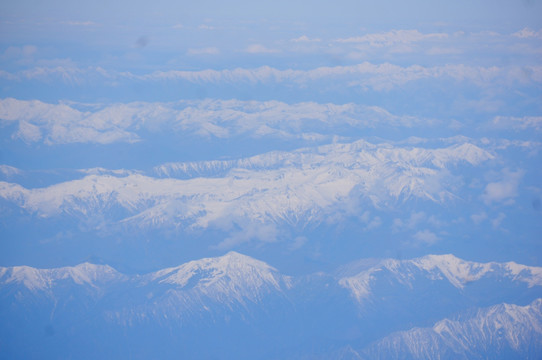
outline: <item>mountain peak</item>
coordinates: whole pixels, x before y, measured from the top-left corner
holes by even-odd
[[[21,283],[27,288],[32,291],[45,290],[49,288],[59,281],[66,280],[70,280],[79,285],[89,285],[95,287],[97,284],[111,281],[117,279],[123,278],[124,276],[108,265],[97,265],[89,263],[84,263],[74,266],[46,269],[39,269],[27,266],[17,266],[4,268],[0,268],[0,283],[6,284],[13,283]]]
[[[456,256],[452,254],[429,254],[422,257],[411,260],[413,261],[417,261],[427,263],[454,263],[463,262],[466,260],[461,259]]]
[[[162,284],[167,284],[186,289],[196,289],[212,297],[218,297],[227,294],[237,299],[246,298],[254,299],[260,296],[263,292],[267,292],[272,289],[281,291],[284,287],[289,287],[290,282],[289,277],[281,275],[277,270],[266,263],[233,251],[231,251],[220,257],[206,258],[192,261],[177,267],[161,270],[150,275],[151,281],[156,281]]]
[[[444,255],[428,255],[417,259],[411,260],[413,264],[421,269],[429,272],[433,272],[437,271],[441,273],[457,288],[462,288],[469,282],[478,280],[490,271],[491,271],[491,263],[479,263],[462,260],[451,254],[446,254]]]
[[[513,263],[481,263],[463,260],[451,254],[430,255],[410,260],[400,260],[390,259],[366,261],[360,261],[344,268],[343,272],[339,272],[339,283],[350,291],[353,296],[361,303],[372,296],[375,284],[379,279],[386,278],[390,281],[396,281],[410,287],[414,278],[419,277],[435,280],[445,280],[458,289],[464,289],[467,284],[478,281],[487,276],[499,276],[510,281],[524,283],[529,287],[542,286],[542,268],[525,266]]]
[[[230,251],[225,254],[221,256],[217,257],[218,258],[222,258],[234,260],[235,259],[240,260],[244,259],[245,260],[255,260],[255,259],[249,256],[239,253],[235,251]]]
[[[213,258],[215,261],[210,263],[222,264],[222,265],[226,264],[229,266],[248,266],[258,268],[262,270],[269,271],[278,272],[275,268],[262,261],[246,255],[233,251],[229,251],[229,252],[219,257]]]

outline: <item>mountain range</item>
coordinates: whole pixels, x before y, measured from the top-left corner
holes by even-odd
[[[384,259],[364,259],[344,265],[331,272],[320,272],[289,277],[262,261],[234,252],[230,252],[220,257],[206,258],[144,274],[123,274],[109,266],[86,263],[71,267],[40,269],[24,266],[0,268],[1,334],[3,353],[10,358],[26,358],[37,350],[45,358],[147,358],[154,355],[163,358],[228,358],[251,357],[274,359],[334,358],[339,359],[504,358],[539,358],[542,353],[542,268],[513,263],[480,263],[462,260],[452,255],[430,255],[410,260]]]
[[[163,164],[145,172],[140,170],[110,170],[98,168],[67,172],[46,186],[25,185],[26,178],[44,178],[43,173],[37,174],[6,166],[1,169],[0,186],[0,210],[9,221],[5,226],[20,237],[42,241],[44,232],[55,238],[62,232],[71,232],[81,238],[89,233],[114,238],[128,234],[135,238],[143,231],[154,232],[147,238],[159,238],[172,233],[199,239],[201,233],[220,232],[222,241],[209,245],[223,251],[235,249],[237,245],[250,242],[270,243],[296,237],[296,232],[306,235],[317,226],[347,224],[352,218],[354,226],[362,226],[364,231],[377,228],[383,223],[378,211],[391,210],[418,203],[440,207],[464,202],[465,197],[480,196],[483,189],[474,194],[465,185],[465,175],[495,158],[491,149],[485,149],[464,139],[448,139],[451,144],[443,140],[436,147],[430,144],[410,146],[381,143],[374,144],[363,140],[288,151],[276,151],[237,160],[220,160]],[[27,233],[28,228],[20,223],[31,222],[32,228],[47,227],[38,237]],[[434,242],[439,236],[426,233],[423,241]]]

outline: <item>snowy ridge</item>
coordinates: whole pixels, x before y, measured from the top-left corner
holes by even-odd
[[[429,255],[415,260],[412,262],[422,269],[432,272],[438,271],[444,275],[453,285],[459,288],[463,288],[468,283],[472,281],[476,281],[491,272],[502,271],[506,277],[519,281],[527,283],[529,287],[538,286],[542,286],[542,268],[538,267],[531,267],[510,262],[502,264],[493,262],[489,263],[479,263],[462,260],[452,255]]]
[[[261,169],[268,169],[289,166],[294,166],[302,161],[294,152],[289,153],[287,152],[274,151],[265,154],[234,160],[218,160],[194,162],[169,163],[163,164],[154,168],[154,172],[159,176],[172,177],[183,177],[206,176],[223,175],[233,169],[239,168],[252,170]]]
[[[437,359],[501,358],[506,354],[512,358],[537,358],[542,350],[542,304],[542,299],[538,299],[528,305],[522,306],[507,304],[502,304],[479,310],[472,316],[465,316],[455,319],[445,319],[437,323],[431,328],[417,328],[392,334],[370,346],[360,353],[374,359],[426,359],[430,358]]]
[[[359,140],[349,144],[339,144],[325,145],[318,147],[316,153],[308,149],[302,149],[290,152],[276,151],[237,160],[219,160],[195,162],[169,163],[155,167],[154,171],[160,176],[175,177],[210,176],[214,174],[223,174],[232,169],[245,169],[249,170],[282,168],[287,167],[313,167],[332,162],[341,163],[348,167],[359,166],[359,162],[370,161],[375,159],[382,162],[391,161],[399,163],[410,163],[416,166],[429,165],[444,169],[448,164],[456,164],[462,161],[475,165],[494,158],[492,154],[471,143],[464,142],[466,139],[460,138],[461,142],[446,148],[435,149],[413,148],[398,148],[386,143],[372,144],[364,140]]]
[[[537,278],[540,269],[509,263],[489,263],[492,275],[483,287],[469,293],[453,286],[452,280],[487,270],[487,264],[467,262],[448,255],[433,255],[411,260],[363,260],[339,270],[343,277],[329,276],[323,273],[295,278],[284,275],[266,263],[235,252],[218,257],[201,259],[142,275],[122,275],[110,267],[86,263],[71,267],[52,269],[39,269],[23,266],[0,268],[0,316],[11,324],[35,327],[36,318],[48,319],[55,328],[78,326],[117,335],[121,341],[127,333],[150,328],[157,337],[172,336],[176,344],[180,335],[202,330],[202,334],[214,334],[238,326],[247,330],[247,339],[256,330],[256,337],[278,336],[276,341],[286,341],[294,335],[292,345],[298,346],[298,334],[278,332],[276,326],[314,331],[299,339],[308,341],[314,333],[334,337],[338,333],[351,333],[352,325],[359,334],[346,343],[342,340],[325,349],[336,355],[322,358],[420,358],[475,358],[480,354],[489,354],[491,358],[507,358],[508,354],[518,354],[518,358],[538,358],[542,351],[542,302],[540,289],[528,290],[522,283],[531,283],[540,288]],[[360,311],[359,299],[370,300],[368,311]],[[538,299],[527,306],[504,304],[519,298],[522,304]],[[418,315],[420,302],[427,311],[421,319]],[[488,285],[493,290],[491,301],[486,300]],[[417,284],[422,284],[425,294],[419,294]],[[382,280],[376,288],[371,288],[375,279]],[[307,320],[314,329],[306,329]],[[503,289],[509,279],[513,284]],[[346,286],[349,293],[336,284]],[[450,306],[450,300],[458,305]]]
[[[108,172],[103,169],[91,169],[84,178],[56,184],[45,188],[27,189],[13,183],[0,182],[0,196],[41,217],[66,215],[83,217],[100,216],[111,209],[120,208],[125,212],[107,217],[111,223],[118,222],[137,227],[205,228],[219,224],[223,226],[248,220],[255,224],[284,222],[295,226],[323,220],[326,214],[333,213],[350,204],[363,202],[365,206],[384,207],[414,199],[420,199],[440,203],[457,197],[443,179],[452,175],[446,165],[461,162],[477,164],[492,158],[491,154],[471,144],[461,144],[439,149],[397,148],[387,144],[372,144],[365,141],[359,141],[352,143],[327,145],[310,149],[303,149],[289,153],[275,152],[232,162],[212,162],[177,164],[167,164],[154,170],[163,175],[184,172],[207,174],[208,177],[186,179],[156,178],[133,172],[121,170]],[[217,171],[224,173],[217,177],[208,176]]]
[[[528,287],[542,286],[542,268],[519,265],[512,262],[506,263],[480,263],[462,260],[452,255],[430,255],[412,260],[403,260],[387,259],[356,272],[356,265],[351,265],[349,271],[343,272],[343,276],[339,280],[340,285],[348,289],[356,300],[361,304],[373,294],[372,285],[380,275],[391,274],[392,278],[400,283],[410,287],[413,279],[421,277],[433,280],[446,280],[458,289],[462,289],[468,284],[479,280],[492,274],[496,274],[503,279],[526,283]]]
[[[466,283],[478,280],[490,271],[492,271],[492,264],[483,264],[464,261],[452,255],[430,255],[419,259],[414,260],[412,263],[421,269],[433,274],[440,273],[453,284],[456,288],[463,288]]]
[[[232,251],[222,256],[196,260],[174,267],[164,269],[141,276],[129,277],[121,274],[109,266],[84,263],[76,266],[53,269],[37,269],[27,266],[5,267],[0,269],[0,284],[19,283],[32,290],[51,288],[58,281],[68,279],[79,285],[93,285],[115,280],[134,281],[143,285],[162,284],[184,291],[194,290],[211,297],[217,295],[239,299],[243,297],[251,299],[263,292],[283,292],[291,288],[293,283],[291,277],[283,275],[270,265],[245,255]],[[462,260],[452,255],[430,255],[410,260],[401,260],[389,259],[378,261],[369,259],[343,267],[338,273],[337,282],[348,290],[360,302],[372,295],[372,284],[378,276],[389,274],[399,283],[408,286],[417,278],[424,278],[434,281],[447,281],[459,290],[468,283],[477,281],[489,274],[495,274],[498,279],[524,283],[529,287],[542,286],[542,267],[531,267],[514,263],[479,263]]]
[[[110,281],[121,280],[125,277],[109,266],[105,265],[97,265],[88,263],[84,263],[73,267],[67,267],[52,269],[38,269],[26,266],[17,266],[9,268],[0,268],[0,285],[6,285],[14,283],[22,284],[31,291],[46,290],[53,288],[57,282],[64,280],[70,280],[79,285],[89,285],[93,287]]]
[[[35,100],[29,101],[10,98],[0,100],[0,121],[17,123],[18,129],[11,137],[22,139],[27,142],[43,142],[47,144],[88,143],[97,143],[106,144],[118,142],[137,142],[148,132],[166,131],[198,137],[203,139],[216,138],[222,139],[243,136],[254,138],[273,138],[315,140],[330,139],[329,130],[337,127],[353,130],[391,126],[406,127],[434,125],[434,120],[422,119],[411,116],[396,116],[379,107],[350,104],[339,105],[327,103],[306,102],[291,104],[278,101],[249,101],[227,100],[180,101],[168,103],[156,103],[136,102],[110,105],[96,104],[85,105],[74,103],[50,104]]]
[[[528,283],[529,287],[538,286],[542,286],[542,268],[522,265],[514,262],[509,262],[505,264],[507,272],[514,276],[514,280],[517,280]]]
[[[229,252],[223,256],[214,258],[206,258],[189,262],[179,266],[160,270],[146,275],[127,276],[106,265],[96,265],[88,263],[83,263],[73,267],[66,267],[50,269],[38,269],[26,266],[4,267],[0,268],[0,286],[12,284],[19,284],[32,291],[40,291],[53,289],[60,281],[69,280],[78,285],[86,285],[94,287],[113,281],[131,282],[140,286],[149,286],[153,284],[164,284],[174,290],[197,292],[199,295],[218,300],[245,302],[245,300],[256,301],[266,293],[275,292],[283,292],[291,287],[291,278],[281,274],[274,268],[263,262],[235,252]]]

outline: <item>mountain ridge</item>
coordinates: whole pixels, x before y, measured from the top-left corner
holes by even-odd
[[[479,309],[473,314],[465,314],[460,317],[440,320],[431,327],[427,328],[414,328],[406,331],[394,333],[380,340],[357,352],[359,359],[425,359],[430,358],[449,359],[500,358],[504,355],[511,359],[536,359],[542,350],[542,298],[538,298],[529,304],[522,306],[504,303],[486,308]]]
[[[35,325],[56,329],[59,341],[74,344],[70,353],[76,357],[102,335],[144,353],[151,347],[160,346],[168,354],[165,358],[177,358],[179,350],[219,357],[220,352],[199,345],[206,336],[222,337],[229,356],[252,348],[250,355],[273,359],[277,351],[285,351],[282,357],[296,359],[302,354],[313,358],[315,348],[320,353],[335,353],[329,358],[364,357],[367,346],[413,328],[429,328],[466,310],[508,303],[524,306],[537,299],[542,299],[542,284],[539,280],[540,267],[529,267],[512,263],[484,263],[468,262],[451,255],[433,255],[407,260],[383,259],[361,260],[330,273],[318,272],[308,275],[293,276],[285,275],[268,263],[231,251],[221,256],[200,259],[144,274],[125,275],[108,266],[84,263],[71,267],[40,269],[22,266],[0,268],[0,330],[5,338],[20,344],[23,335],[40,338]],[[522,337],[513,352],[524,351],[526,337]],[[461,288],[456,281],[472,275],[472,279]],[[24,348],[10,348],[11,353],[24,354]],[[54,355],[58,346],[52,346],[47,352]],[[439,338],[436,333],[428,332],[431,339]],[[487,288],[492,288],[492,297],[487,297]],[[95,331],[89,339],[86,328]],[[345,345],[346,338],[350,347],[340,351]]]
[[[424,201],[440,205],[459,199],[452,168],[456,163],[464,163],[468,166],[477,165],[493,158],[491,153],[472,144],[463,143],[436,149],[395,147],[389,144],[373,144],[361,140],[352,143],[334,144],[288,152],[275,152],[237,161],[232,167],[229,162],[201,163],[204,168],[219,166],[219,177],[211,174],[195,178],[164,177],[132,171],[106,171],[89,169],[83,178],[56,183],[46,187],[26,188],[16,183],[0,181],[0,196],[6,203],[42,220],[66,219],[91,229],[114,232],[120,229],[177,231],[207,230],[220,230],[225,228],[240,227],[242,232],[250,233],[251,228],[264,226],[294,228],[321,224],[335,218],[337,222],[351,214],[353,206],[369,211],[390,208],[411,202]]]

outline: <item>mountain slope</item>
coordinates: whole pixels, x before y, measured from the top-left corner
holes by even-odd
[[[360,352],[363,358],[374,359],[513,359],[538,359],[542,353],[542,299],[537,299],[529,305],[523,306],[508,304],[501,304],[478,310],[473,313],[453,319],[443,319],[430,328],[418,328],[393,334],[379,341]]]
[[[428,201],[439,204],[458,197],[458,189],[451,184],[454,177],[451,173],[457,164],[478,165],[494,157],[489,152],[469,143],[459,143],[438,149],[426,148],[396,147],[388,144],[371,144],[364,140],[346,144],[335,144],[289,152],[274,152],[236,161],[175,164],[166,164],[156,170],[159,174],[181,177],[158,178],[136,172],[108,172],[90,173],[85,177],[40,188],[26,188],[16,183],[0,182],[0,198],[25,210],[43,220],[59,218],[75,219],[80,223],[94,224],[100,228],[124,227],[137,228],[171,228],[184,230],[213,228],[226,229],[237,226],[247,233],[252,227],[273,224],[286,224],[293,227],[330,220],[330,215],[348,211],[358,203],[362,209],[389,207],[412,200]],[[192,178],[185,173],[193,173],[204,177]],[[270,234],[262,240],[271,240],[274,235]]]
[[[357,307],[358,316],[368,322],[375,324],[365,338],[374,340],[392,331],[404,330],[416,326],[428,326],[438,320],[469,308],[489,306],[504,302],[524,305],[542,296],[542,269],[538,267],[529,267],[512,263],[480,263],[462,260],[452,255],[429,255],[424,257],[410,260],[400,260],[390,259],[369,262],[362,261],[348,265],[338,271],[338,283],[347,290]]]
[[[76,286],[83,286],[96,288],[114,281],[122,281],[126,277],[107,265],[97,265],[88,263],[84,263],[73,267],[66,267],[54,269],[37,269],[26,266],[17,266],[8,268],[4,267],[0,267],[0,286],[17,285],[21,285],[33,292],[53,290],[58,286],[60,282],[69,282]]]
[[[411,260],[403,260],[387,259],[368,266],[366,262],[356,263],[343,267],[339,273],[343,275],[339,281],[341,285],[350,290],[352,294],[361,305],[371,294],[372,288],[382,277],[392,278],[403,287],[412,288],[416,279],[422,277],[433,281],[446,282],[458,289],[468,291],[467,287],[488,278],[499,278],[503,281],[522,283],[529,288],[536,286],[542,286],[542,269],[538,267],[529,267],[512,262],[506,263],[480,263],[462,260],[452,255],[429,255],[424,257]]]

